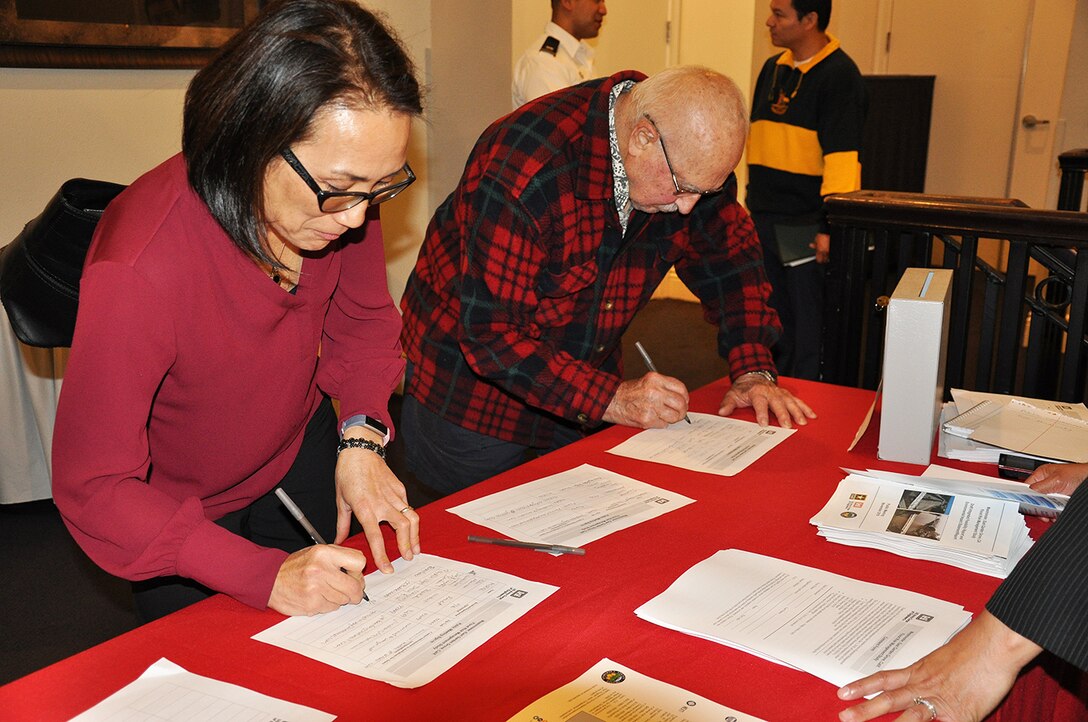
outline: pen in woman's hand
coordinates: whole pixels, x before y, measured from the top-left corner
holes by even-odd
[[[292,516],[302,525],[315,544],[322,545],[326,544],[323,538],[310,522],[302,511],[282,488],[277,487],[275,490],[276,495],[284,505]],[[364,601],[371,602],[368,596],[364,590],[363,597]],[[346,574],[350,573],[344,567],[340,567],[340,571]]]

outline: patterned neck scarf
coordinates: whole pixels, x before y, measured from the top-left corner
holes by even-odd
[[[633,209],[630,202],[629,181],[620,154],[615,125],[615,105],[619,96],[628,91],[635,85],[635,81],[629,80],[616,84],[611,91],[609,106],[609,141],[614,181],[614,194],[616,207],[624,234]]]

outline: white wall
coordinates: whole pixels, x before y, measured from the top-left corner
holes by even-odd
[[[180,150],[181,110],[185,90],[193,71],[173,70],[83,70],[0,68],[0,128],[4,129],[0,149],[0,199],[0,246],[14,239],[26,221],[37,215],[62,182],[72,177],[86,177],[128,184],[144,171]]]
[[[1056,128],[1055,148],[1057,153],[1082,148],[1088,148],[1088,85],[1083,80],[1084,69],[1088,67],[1088,0],[1077,0],[1075,18],[1072,33],[1072,41],[1066,74],[1061,109]],[[1059,184],[1051,183],[1046,208],[1056,208]],[[1082,203],[1081,210],[1086,210]]]
[[[6,244],[20,231],[24,223],[36,215],[64,180],[79,176],[128,183],[180,149],[182,111],[185,89],[195,70],[84,70],[0,68],[0,127],[4,128],[4,140],[0,150],[0,166],[9,170],[0,177],[0,245]],[[390,287],[398,299],[408,273],[405,258],[410,255],[412,263],[428,216],[425,174],[417,186],[384,209],[387,252],[390,257]],[[408,12],[428,4],[418,0],[390,2],[391,16],[421,71],[429,33],[428,14]],[[408,156],[414,168],[426,165],[426,136],[418,122]]]

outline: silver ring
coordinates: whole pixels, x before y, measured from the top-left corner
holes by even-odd
[[[937,720],[938,714],[935,705],[927,699],[920,697],[914,697],[912,702],[916,705],[922,705],[927,708],[931,715],[930,720]]]
[[[405,506],[407,507],[402,508],[399,513],[403,514],[408,511],[413,509],[409,506]]]

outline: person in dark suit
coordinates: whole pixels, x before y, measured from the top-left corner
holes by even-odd
[[[1088,575],[1082,573],[1088,563],[1088,491],[1086,485],[1079,485],[1061,516],[1030,550],[989,600],[984,611],[946,644],[905,669],[881,671],[840,688],[837,695],[846,701],[881,692],[878,696],[842,711],[839,716],[841,722],[863,722],[891,712],[905,710],[897,722],[924,719],[964,722],[981,720],[1000,703],[1015,681],[1020,670],[1044,650],[1088,672]]]

